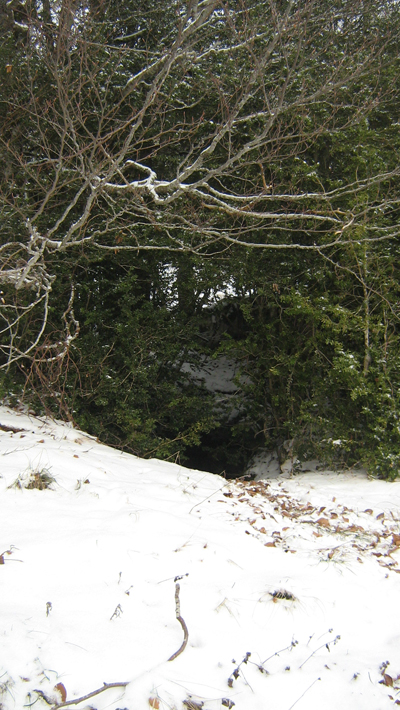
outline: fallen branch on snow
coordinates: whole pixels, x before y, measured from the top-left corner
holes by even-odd
[[[50,710],[59,710],[62,708],[79,704],[109,689],[116,688],[123,688],[127,686],[130,681],[124,682],[104,683],[102,687],[83,696],[67,701],[59,703],[55,703],[42,691],[36,688],[35,691],[47,704],[51,705]],[[184,638],[180,647],[167,661],[171,661],[178,657],[184,650],[188,641],[188,630],[185,622],[180,613],[180,600],[179,596],[180,590],[180,585],[176,581],[175,588],[176,617],[181,625],[184,633]]]
[[[50,710],[58,710],[61,708],[69,706],[76,705],[105,691],[112,688],[125,687],[130,683],[128,682],[117,682],[113,683],[104,683],[102,687],[76,699],[54,704],[41,690],[34,690],[41,697],[49,704],[51,704]]]
[[[184,650],[187,644],[188,638],[188,630],[186,624],[184,620],[180,614],[180,601],[179,597],[180,587],[179,583],[176,583],[175,588],[176,617],[182,627],[184,634],[184,638],[182,643],[180,647],[167,661],[171,661],[178,657]]]

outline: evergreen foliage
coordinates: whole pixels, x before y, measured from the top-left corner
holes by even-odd
[[[2,23],[0,107],[1,329],[2,396],[23,397],[33,405],[70,419],[105,441],[139,455],[178,460],[230,475],[240,474],[258,448],[278,449],[284,457],[288,440],[293,454],[348,465],[365,464],[371,473],[390,480],[400,475],[399,208],[399,7],[395,2],[274,2],[270,0],[153,3],[146,0],[36,2],[0,3]],[[191,372],[225,356],[238,365],[235,394],[213,393]]]

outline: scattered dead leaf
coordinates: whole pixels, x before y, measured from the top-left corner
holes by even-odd
[[[383,512],[379,514],[376,517],[377,520],[380,520],[384,518],[384,514]]]
[[[65,687],[63,683],[60,682],[55,685],[54,690],[58,692],[60,694],[61,698],[61,702],[65,703],[67,696],[67,692]]]
[[[369,508],[366,509],[362,512],[369,514],[369,515],[373,515],[373,510]]]
[[[349,532],[357,532],[362,531],[360,532],[365,532],[365,529],[361,526],[357,526],[359,525],[352,524],[346,529],[348,533]]]
[[[160,704],[159,699],[154,697],[150,697],[148,701],[150,707],[156,709],[154,710],[159,710]]]
[[[316,522],[318,522],[316,523],[323,527],[328,528],[330,527],[330,523],[328,519],[321,517],[323,518],[319,518]]]
[[[383,675],[383,679],[380,681],[379,682],[384,685],[389,687],[393,687],[393,678],[388,674],[384,673]]]

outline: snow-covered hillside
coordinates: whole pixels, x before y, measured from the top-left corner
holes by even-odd
[[[400,483],[373,482],[362,473],[304,473],[289,479],[278,478],[253,482],[227,482],[220,477],[155,460],[147,461],[113,450],[65,424],[46,421],[0,407],[1,514],[0,519],[1,646],[0,681],[2,709],[73,707],[101,710],[216,710],[224,707],[245,710],[384,710],[400,703],[400,565]],[[170,661],[184,642],[184,625],[189,630],[186,648]],[[177,584],[180,615],[176,617]]]

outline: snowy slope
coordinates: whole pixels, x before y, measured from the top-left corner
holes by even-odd
[[[4,709],[74,707],[101,710],[182,710],[214,710],[230,706],[238,710],[384,710],[400,703],[400,573],[400,484],[371,481],[362,473],[305,473],[288,480],[226,482],[220,477],[155,460],[147,461],[111,449],[67,425],[46,421],[0,407],[0,565],[1,605],[0,707]],[[180,647],[185,637],[175,609],[176,577],[180,577],[180,613],[189,631],[188,645],[173,661],[168,660]],[[121,683],[76,704],[78,699],[102,688],[103,684]],[[55,478],[48,489],[31,488],[49,477]]]

